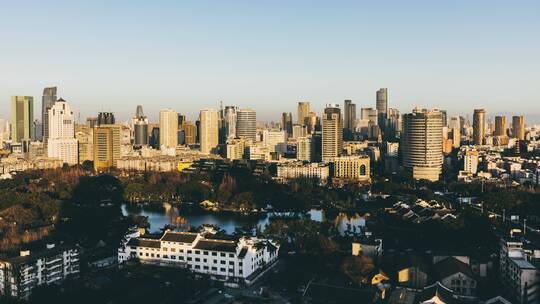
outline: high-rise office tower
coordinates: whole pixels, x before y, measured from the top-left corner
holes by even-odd
[[[381,128],[383,128],[385,123],[387,110],[388,108],[388,93],[387,88],[380,88],[376,93],[376,109],[378,114],[378,118],[377,123]]]
[[[402,122],[400,113],[398,109],[394,108],[388,108],[387,113],[386,125],[386,129],[385,136],[386,140],[391,140],[395,139],[400,136],[401,130],[401,124]]]
[[[356,119],[356,104],[355,104],[350,100],[345,100],[344,103],[344,116],[343,120],[344,124],[344,129],[346,129],[350,131],[354,131],[354,122]]]
[[[482,145],[485,135],[485,121],[486,111],[483,109],[476,109],[474,110],[473,119],[473,141],[475,145]]]
[[[239,107],[233,106],[226,106],[224,110],[223,116],[225,132],[225,138],[226,140],[231,139],[236,137],[237,114],[238,108]]]
[[[293,132],[293,129],[292,114],[290,113],[283,112],[285,113],[282,113],[281,123],[282,131],[283,129],[286,133],[288,137],[291,137]]]
[[[378,121],[378,114],[376,109],[370,108],[362,108],[361,111],[361,119],[364,120],[368,120],[371,124],[376,125],[377,125]]]
[[[75,140],[74,123],[74,115],[70,108],[68,103],[64,99],[59,99],[48,109],[48,127],[49,133],[47,141],[47,157],[57,158],[71,165],[78,163],[78,143],[76,138]]]
[[[200,111],[200,119],[199,117],[200,125],[199,129],[200,135],[200,149],[202,153],[210,154],[211,153],[217,153],[218,143],[219,145],[218,131],[218,127],[219,113],[214,109],[204,109]]]
[[[271,152],[285,153],[287,149],[286,140],[286,133],[282,130],[271,130],[265,129],[263,132],[263,143],[266,148]]]
[[[441,113],[442,117],[442,121],[443,127],[446,127],[448,124],[447,111],[445,110],[439,110]]]
[[[178,114],[175,110],[171,109],[162,109],[159,114],[160,132],[160,147],[167,148],[175,148],[178,144]]]
[[[308,102],[298,102],[298,106],[297,123],[301,125],[304,124],[305,119],[308,115],[310,111],[310,103]]]
[[[256,141],[256,111],[249,109],[241,109],[237,111],[237,118],[236,133],[237,137],[246,139],[247,140],[251,140],[254,144]]]
[[[121,138],[122,126],[114,124],[100,124],[102,125],[95,126],[93,132],[93,152],[94,168],[97,172],[116,166],[117,161],[121,156]]]
[[[316,113],[312,112],[310,112],[306,118],[304,123],[308,134],[312,134],[320,128],[319,124],[320,124],[319,118],[317,117]]]
[[[524,140],[525,138],[525,128],[524,117],[522,116],[513,116],[512,119],[512,125],[513,137],[517,138],[519,140]]]
[[[48,110],[53,106],[57,99],[57,87],[46,87],[43,91],[42,101],[41,120],[43,125],[42,128],[42,138],[38,138],[38,140],[42,140],[46,144],[49,133],[49,129],[48,125],[49,121],[48,116]]]
[[[307,136],[305,137],[301,137],[297,138],[297,159],[303,161],[310,162],[313,160],[312,149],[312,140],[311,136]]]
[[[443,155],[442,147],[443,143],[442,114],[436,110],[430,111],[417,108],[411,113],[405,114],[403,118],[403,131],[401,139],[400,148],[402,150],[403,166],[411,173],[413,178],[418,180],[423,179],[434,181],[438,180],[442,171]]]
[[[506,116],[496,116],[495,119],[495,129],[493,135],[496,136],[506,136],[507,124]]]
[[[333,158],[341,155],[343,144],[343,122],[340,109],[338,104],[327,104],[322,117],[322,161],[331,161],[332,157]]]
[[[115,117],[113,113],[111,112],[101,112],[98,114],[97,121],[97,125],[104,125],[115,124]]]
[[[133,138],[133,142],[134,146],[145,146],[149,144],[149,136],[148,125],[149,123],[147,118],[144,114],[142,106],[138,104],[136,111],[136,115],[132,118]]]
[[[184,144],[187,145],[192,145],[196,143],[197,133],[197,129],[196,125],[191,122],[187,121],[186,121],[182,124],[181,128],[184,133]]]
[[[451,129],[452,137],[452,147],[454,148],[458,148],[460,147],[461,139],[461,126],[460,117],[458,116],[454,116],[450,118],[449,127],[450,131]]]
[[[31,140],[34,133],[33,130],[33,97],[29,96],[11,96],[11,138],[13,142],[18,143],[22,142],[22,140]]]

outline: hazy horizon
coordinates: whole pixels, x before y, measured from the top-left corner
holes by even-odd
[[[0,37],[5,44],[0,50],[0,118],[10,119],[10,95],[34,96],[34,116],[40,118],[42,89],[47,86],[58,86],[58,95],[71,103],[73,110],[80,111],[82,120],[102,110],[114,112],[119,121],[124,121],[134,115],[136,106],[140,104],[152,121],[156,121],[160,108],[172,108],[194,119],[201,108],[218,107],[220,100],[226,105],[253,108],[259,121],[278,121],[282,112],[296,113],[296,102],[308,100],[319,115],[327,102],[343,104],[343,99],[352,99],[357,105],[359,117],[361,107],[375,107],[375,91],[383,86],[389,89],[389,106],[406,113],[416,106],[446,109],[450,115],[460,113],[471,117],[474,108],[485,108],[490,116],[500,113],[525,115],[527,124],[540,122],[540,59],[540,39],[533,39],[538,35],[540,2],[534,1],[507,2],[503,1],[454,1],[446,3],[427,1],[388,1],[383,3],[346,1],[328,3],[313,1],[255,3],[246,1],[179,3],[172,1],[143,2],[131,1],[77,3],[69,1],[25,1],[0,4]]]

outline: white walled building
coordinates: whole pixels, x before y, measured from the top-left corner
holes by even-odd
[[[474,150],[469,150],[465,152],[464,161],[464,171],[469,173],[476,174],[478,170],[479,156],[479,155],[478,151]]]
[[[223,281],[230,285],[236,286],[245,284],[249,285],[253,282],[268,269],[274,266],[278,258],[279,245],[273,241],[251,237],[243,237],[236,239],[216,235],[211,229],[204,229],[199,233],[167,231],[157,238],[146,236],[135,237],[130,239],[126,238],[126,242],[118,249],[118,259],[120,264],[129,260],[137,260],[143,263],[165,266],[180,267],[189,269],[193,272],[209,275],[211,279]]]
[[[24,299],[28,299],[31,293],[33,288],[43,285],[47,285],[60,282],[68,277],[79,273],[79,248],[74,246],[47,244],[43,250],[39,251],[33,251],[27,250],[21,251],[19,256],[0,259],[0,295],[13,298]]]
[[[321,183],[325,183],[328,179],[330,172],[328,164],[313,163],[305,164],[302,162],[295,162],[293,163],[279,164],[277,167],[277,178],[285,180],[289,179],[304,178],[313,178],[318,179]]]
[[[285,131],[279,130],[269,130],[265,129],[263,132],[263,142],[266,148],[271,152],[277,152],[282,153],[286,152],[286,146],[287,148],[286,141],[286,135]]]
[[[47,156],[53,158],[57,158],[68,164],[73,165],[78,163],[78,142],[75,138],[74,125],[74,115],[66,101],[60,98],[48,111],[48,133]]]

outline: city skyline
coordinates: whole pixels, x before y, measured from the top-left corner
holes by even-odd
[[[534,81],[540,78],[537,55],[540,45],[534,37],[539,22],[534,13],[538,8],[538,2],[526,1],[516,5],[500,2],[454,2],[445,4],[416,1],[407,3],[391,2],[385,4],[346,2],[337,5],[297,2],[284,8],[278,4],[215,3],[210,9],[204,5],[171,3],[130,5],[101,3],[81,4],[7,3],[0,13],[0,23],[6,30],[0,34],[2,39],[10,42],[0,52],[0,63],[4,72],[0,84],[0,116],[6,118],[9,114],[9,97],[15,95],[32,96],[38,101],[44,87],[55,86],[59,88],[58,96],[70,101],[82,118],[95,115],[98,110],[113,111],[122,122],[131,119],[136,104],[144,105],[150,119],[156,122],[160,108],[169,107],[194,119],[201,108],[217,107],[218,102],[256,109],[260,121],[278,120],[282,112],[293,111],[298,101],[309,100],[315,113],[321,114],[326,103],[340,103],[349,98],[360,107],[373,106],[377,88],[389,88],[388,105],[405,112],[417,106],[446,109],[450,113],[472,113],[473,108],[486,108],[489,116],[508,111],[508,104],[519,105],[508,114],[524,114],[529,123],[540,122],[539,91]],[[66,27],[63,21],[52,22],[49,14],[42,14],[45,5],[59,15],[76,17],[79,21]],[[25,14],[27,23],[14,22],[19,12]],[[36,47],[20,48],[26,42]]]

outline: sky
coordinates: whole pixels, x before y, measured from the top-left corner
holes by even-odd
[[[474,108],[485,108],[489,113],[525,114],[540,123],[540,1],[460,1],[210,1],[8,1],[0,1],[0,118],[10,118],[10,95],[34,95],[35,116],[39,117],[43,86],[57,86],[61,97],[67,100],[83,119],[100,111],[113,111],[120,121],[135,115],[136,105],[142,105],[147,115],[155,121],[161,108],[172,108],[194,120],[201,108],[218,107],[219,102],[255,109],[259,121],[279,120],[281,112],[296,112],[297,101],[311,101],[314,112],[321,113],[326,103],[343,103],[343,99],[352,99],[358,107],[375,107],[375,91],[383,86],[389,89],[389,106],[406,113],[416,106],[446,109],[450,113],[472,114]]]

